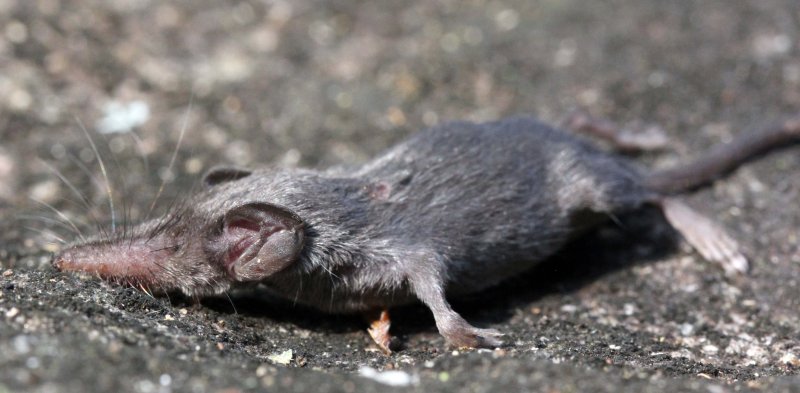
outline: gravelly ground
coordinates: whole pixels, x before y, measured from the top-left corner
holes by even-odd
[[[517,113],[532,113],[553,123],[576,106],[624,123],[642,121],[662,124],[674,142],[667,152],[639,157],[646,166],[663,167],[679,163],[747,128],[800,109],[800,10],[792,0],[739,2],[571,1],[312,2],[192,2],[0,1],[0,284],[0,391],[248,391],[269,388],[300,391],[385,391],[390,388],[364,376],[365,368],[402,371],[415,391],[800,391],[800,208],[800,156],[796,147],[769,156],[686,198],[691,204],[722,222],[743,244],[754,266],[749,276],[731,279],[684,248],[655,213],[623,217],[623,226],[603,228],[528,275],[456,305],[470,321],[507,332],[507,347],[494,351],[447,351],[425,308],[398,309],[392,318],[404,348],[388,358],[371,348],[359,317],[325,315],[266,300],[257,293],[233,294],[233,299],[206,299],[199,305],[178,296],[153,298],[136,290],[56,273],[49,266],[49,254],[59,246],[53,235],[71,241],[75,235],[43,201],[90,233],[93,222],[110,223],[107,195],[95,156],[78,124],[85,123],[107,164],[118,216],[143,217],[164,179],[161,212],[190,188],[201,172],[213,164],[323,166],[362,162],[414,130],[448,119],[486,120]],[[144,121],[130,132],[106,133],[123,114]],[[61,175],[89,200],[90,207],[83,206]],[[287,366],[274,355],[293,351]],[[183,124],[188,132],[175,151]]]

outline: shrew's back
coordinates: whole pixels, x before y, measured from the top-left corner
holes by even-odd
[[[526,116],[481,124],[462,122],[447,123],[418,133],[369,164],[359,173],[375,182],[385,182],[390,190],[388,200],[378,204],[375,213],[385,233],[392,233],[414,245],[432,247],[448,258],[451,280],[467,291],[493,284],[498,280],[525,269],[555,252],[574,232],[577,217],[585,218],[588,214],[627,209],[638,206],[647,193],[640,185],[638,173],[621,159],[598,150],[573,136]]]

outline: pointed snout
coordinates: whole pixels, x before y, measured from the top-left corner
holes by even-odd
[[[54,268],[60,271],[91,274],[107,280],[118,280],[148,284],[162,283],[165,273],[163,269],[165,260],[171,256],[172,251],[168,249],[153,250],[148,247],[134,245],[85,244],[68,248],[54,255],[51,263]]]

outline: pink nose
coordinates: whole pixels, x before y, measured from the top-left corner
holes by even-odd
[[[61,258],[57,259],[55,257],[51,259],[51,264],[55,269],[60,270],[61,270],[61,266],[62,262]]]
[[[69,270],[69,262],[62,253],[57,254],[53,254],[51,258],[51,264],[56,270],[60,271]]]

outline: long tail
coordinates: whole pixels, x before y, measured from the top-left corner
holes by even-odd
[[[647,180],[646,184],[651,190],[665,194],[673,194],[699,187],[729,172],[748,161],[771,150],[789,146],[800,142],[800,113],[740,136],[729,143],[718,146],[712,149],[699,158],[689,164],[652,173]]]

